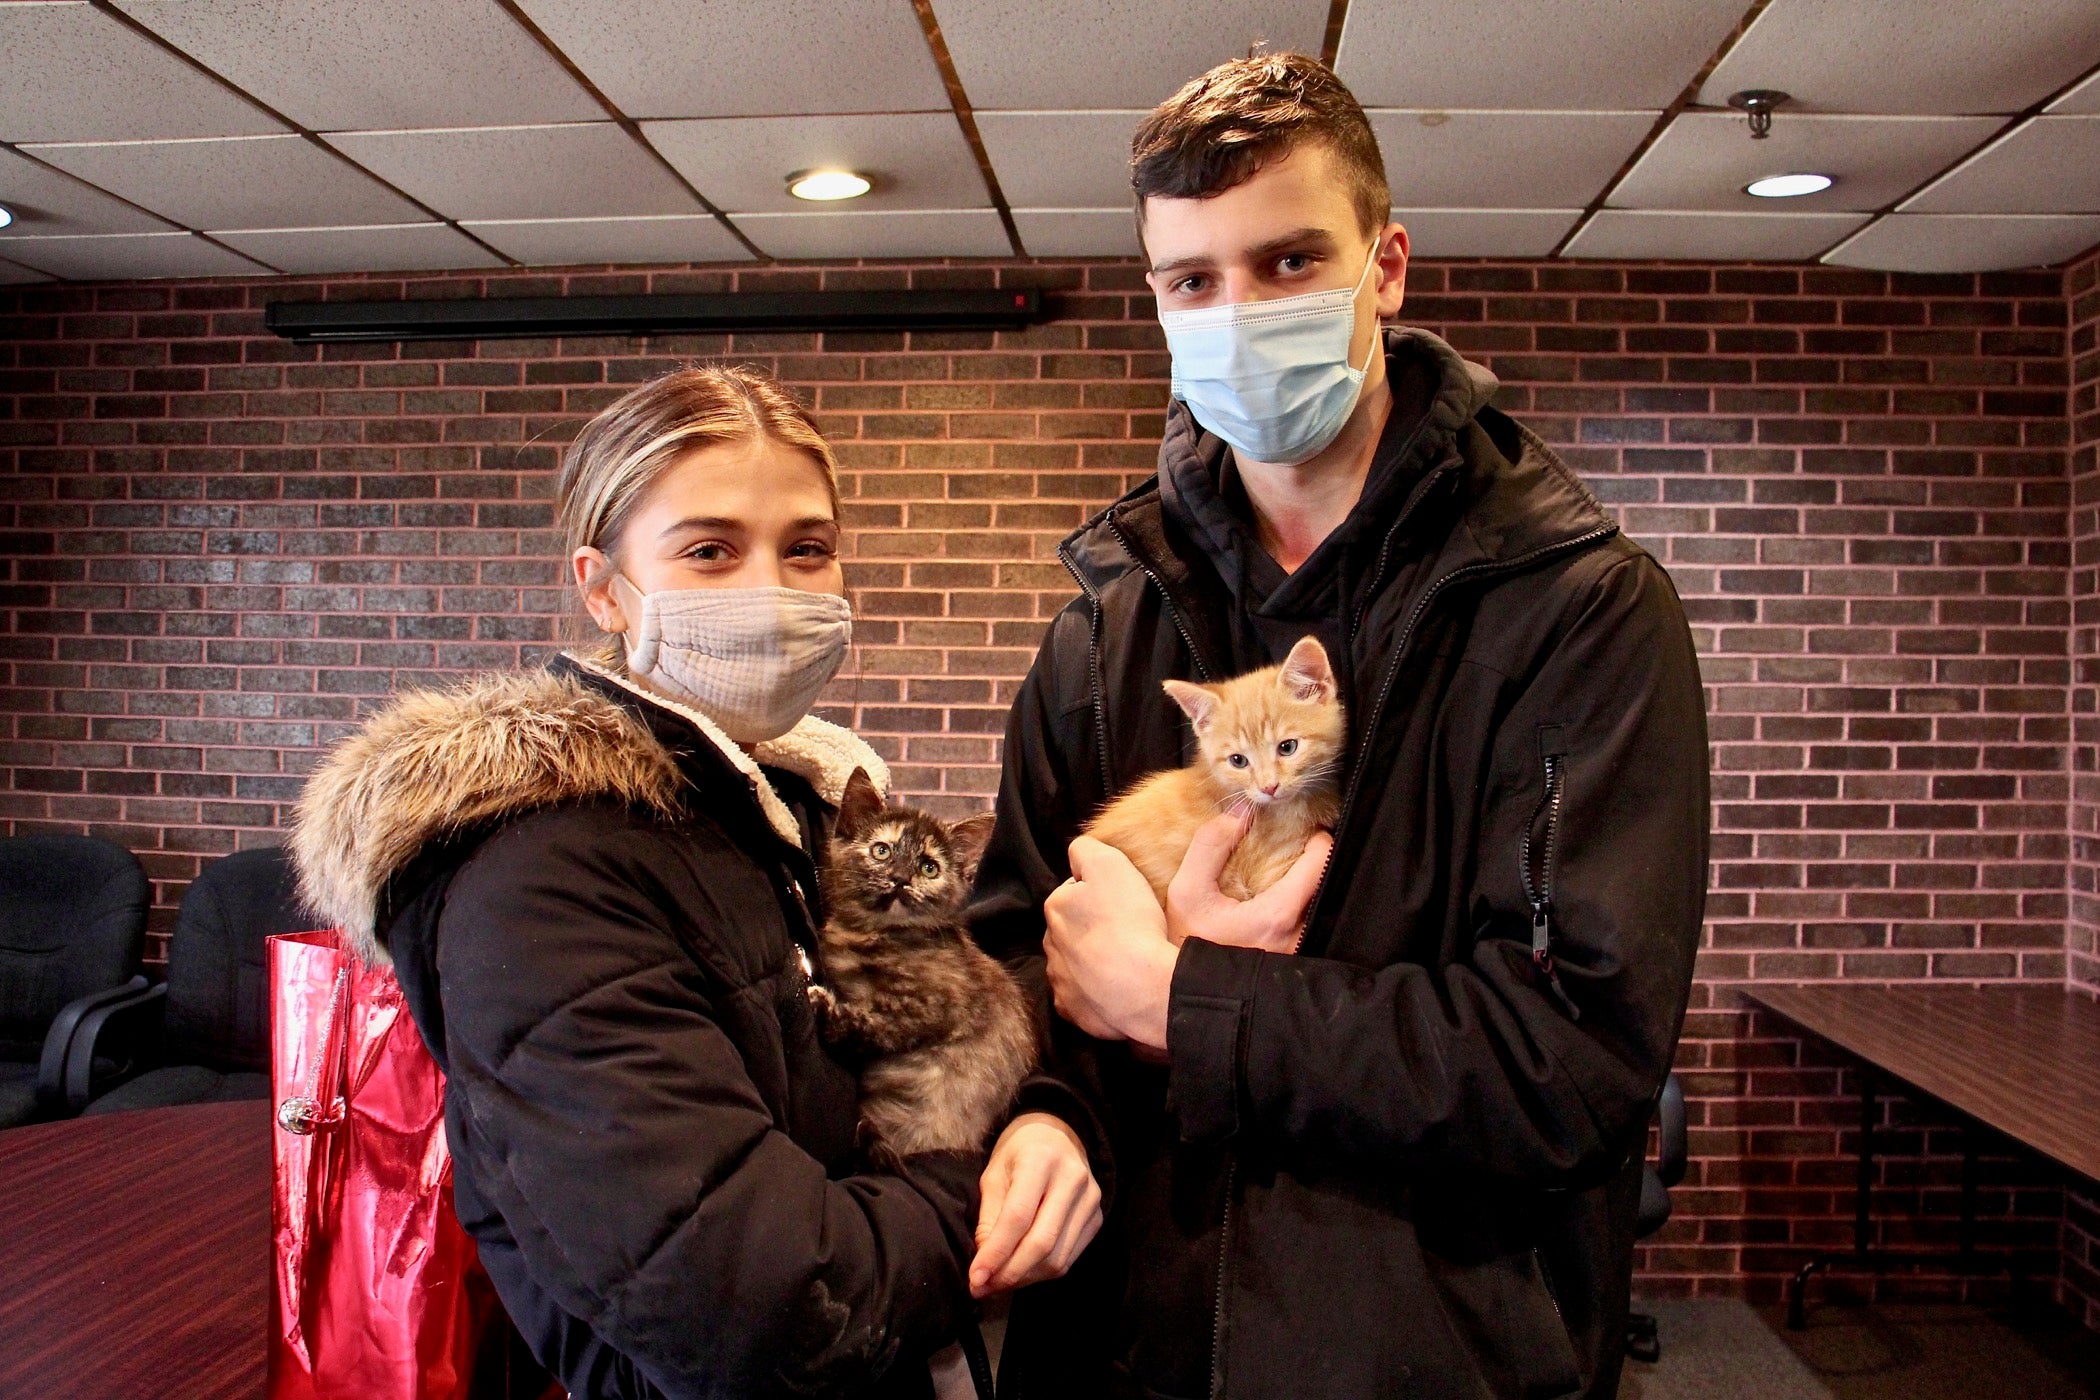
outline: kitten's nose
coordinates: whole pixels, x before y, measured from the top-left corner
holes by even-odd
[[[1279,784],[1275,782],[1270,782],[1262,785],[1261,790],[1264,795],[1272,797],[1276,794]]]

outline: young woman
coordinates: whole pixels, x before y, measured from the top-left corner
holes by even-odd
[[[446,1116],[458,1208],[512,1317],[539,1358],[579,1397],[929,1394],[928,1359],[968,1325],[967,1269],[981,1294],[1060,1274],[1099,1224],[1099,1196],[1075,1133],[1052,1115],[1025,1112],[1000,1137],[981,1181],[987,1209],[973,1240],[981,1160],[951,1152],[911,1158],[903,1175],[855,1174],[856,1078],[822,1046],[807,998],[821,910],[813,860],[846,780],[857,766],[887,787],[884,762],[854,735],[805,713],[845,656],[851,620],[837,556],[838,506],[833,455],[806,413],[773,382],[741,370],[695,367],[638,388],[590,422],[567,455],[558,512],[582,605],[599,637],[539,673],[487,675],[451,690],[402,697],[331,754],[302,797],[293,846],[309,901],[396,968],[418,1027],[448,1077]]]

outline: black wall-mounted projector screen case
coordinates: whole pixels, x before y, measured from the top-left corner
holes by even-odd
[[[490,339],[562,336],[754,331],[861,331],[1014,329],[1043,320],[1041,292],[1033,289],[1002,290],[842,291],[497,298],[377,302],[277,302],[265,306],[265,326],[279,336],[299,343]]]

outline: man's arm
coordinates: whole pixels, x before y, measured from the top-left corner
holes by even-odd
[[[1699,938],[1707,869],[1708,783],[1703,699],[1695,655],[1676,595],[1659,566],[1640,556],[1606,571],[1505,725],[1508,745],[1535,748],[1537,722],[1560,725],[1567,752],[1554,886],[1554,957],[1581,1018],[1573,1020],[1530,969],[1530,917],[1513,878],[1537,788],[1504,794],[1505,812],[1486,812],[1468,911],[1487,911],[1470,959],[1436,974],[1416,963],[1377,968],[1187,940],[1174,967],[1169,1016],[1170,1100],[1186,1140],[1242,1138],[1338,1161],[1556,1182],[1585,1179],[1616,1166],[1641,1128],[1675,1047]]]

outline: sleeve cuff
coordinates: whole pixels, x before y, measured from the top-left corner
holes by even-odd
[[[1229,1140],[1240,1131],[1244,1086],[1244,1042],[1253,1002],[1255,980],[1263,953],[1253,949],[1227,947],[1191,937],[1181,945],[1171,985],[1167,1035],[1169,1063],[1168,1106],[1177,1119],[1182,1140],[1191,1143],[1217,1143]]]

